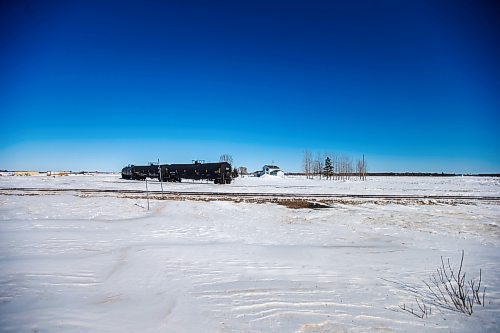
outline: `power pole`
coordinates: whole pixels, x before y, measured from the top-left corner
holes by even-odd
[[[147,178],[145,180],[146,187],[147,199],[147,204],[148,212],[150,208],[149,201],[149,195],[148,191]]]
[[[158,163],[159,173],[159,177],[161,188],[162,196],[162,198],[164,193],[163,192],[162,178],[162,174],[160,162],[159,158],[158,157]]]

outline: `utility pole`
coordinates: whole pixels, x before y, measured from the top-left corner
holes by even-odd
[[[162,196],[162,198],[164,193],[163,192],[162,178],[162,174],[160,162],[159,158],[158,157],[158,163],[159,173],[159,177],[161,188]]]
[[[149,201],[149,195],[148,191],[147,178],[145,180],[146,187],[147,199],[147,204],[148,212],[150,208]]]

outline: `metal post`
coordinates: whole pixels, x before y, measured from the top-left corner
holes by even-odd
[[[162,178],[161,167],[159,157],[158,159],[158,163],[159,171],[160,181],[162,196],[163,198],[163,191]]]
[[[147,202],[148,212],[150,208],[149,201],[149,195],[148,191],[147,178],[145,179],[146,187],[147,198]]]

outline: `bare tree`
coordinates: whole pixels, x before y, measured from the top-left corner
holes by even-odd
[[[304,150],[303,161],[303,170],[306,175],[307,180],[308,179],[310,178],[312,173],[313,159],[312,154],[310,151],[306,150],[305,152]]]
[[[354,172],[353,163],[352,159],[350,157],[346,157],[346,169],[347,179],[350,180],[351,176],[353,173]]]
[[[348,180],[352,171],[352,163],[351,159],[347,156],[342,154],[339,158],[338,163],[339,179],[342,180]]]
[[[362,177],[362,161],[358,159],[356,163],[356,169],[355,171],[357,176],[361,181]]]
[[[345,157],[343,156],[339,156],[338,159],[338,168],[339,180],[344,180],[345,174]]]
[[[238,173],[243,176],[244,175],[248,175],[248,172],[247,167],[244,167],[242,166],[238,168]]]
[[[333,173],[333,178],[334,180],[338,180],[339,178],[339,163],[338,156],[332,154]]]
[[[364,181],[366,180],[367,166],[367,165],[364,154],[361,161],[360,170],[360,178]]]
[[[362,165],[362,172],[363,180],[366,181],[367,167],[367,163],[364,155],[363,154]]]
[[[226,162],[232,165],[233,163],[233,159],[232,155],[228,154],[222,154],[219,159],[220,162]]]
[[[363,155],[362,159],[358,159],[356,165],[356,173],[360,180],[366,180],[366,176],[367,166],[366,161],[364,155]]]
[[[317,153],[313,163],[313,173],[319,177],[320,180],[323,172],[323,158],[324,158],[318,151]]]

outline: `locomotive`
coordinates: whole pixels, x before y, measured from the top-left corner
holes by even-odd
[[[147,178],[157,179],[164,182],[181,182],[182,179],[205,180],[214,181],[215,184],[230,184],[232,180],[232,169],[230,164],[226,162],[212,163],[202,163],[198,161],[195,161],[191,164],[164,164],[160,165],[152,164],[145,166],[140,166],[130,165],[122,169],[122,179],[144,180]]]

